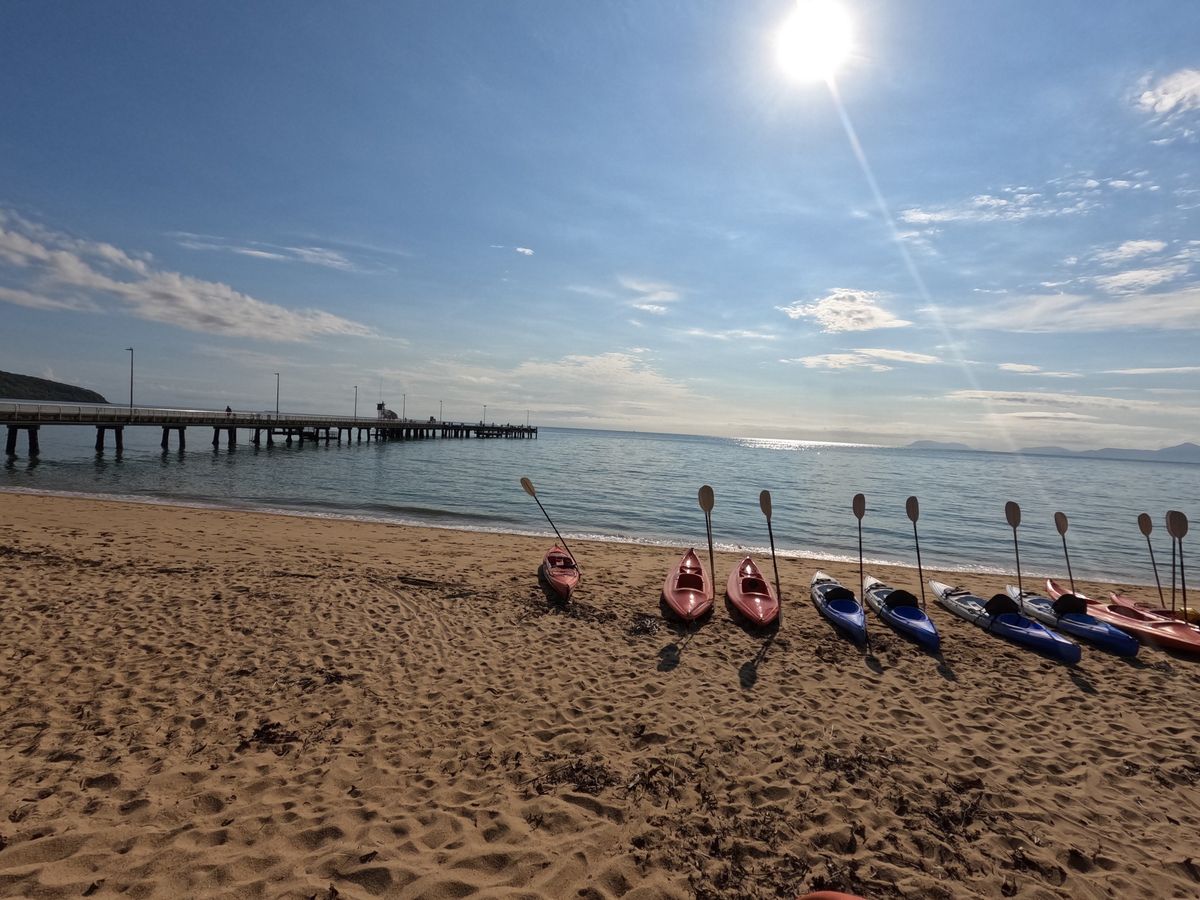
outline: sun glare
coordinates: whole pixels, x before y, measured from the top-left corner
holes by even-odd
[[[776,49],[780,65],[793,78],[804,81],[831,80],[835,71],[848,55],[851,45],[851,22],[845,10],[834,0],[798,0],[797,7],[779,29],[776,39]]]

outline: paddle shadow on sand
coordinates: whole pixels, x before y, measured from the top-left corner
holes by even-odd
[[[660,598],[660,610],[666,627],[680,640],[672,642],[659,649],[656,669],[661,672],[669,672],[678,667],[682,659],[682,654],[698,630],[712,618],[712,609],[693,622],[683,622],[673,615],[665,601]]]

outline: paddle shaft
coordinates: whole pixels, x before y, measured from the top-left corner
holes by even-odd
[[[1072,594],[1075,594],[1075,586],[1065,538],[1065,532],[1061,536],[1068,573]],[[1019,559],[1018,561],[1018,568],[1019,566]]]
[[[578,566],[573,553],[561,535],[541,503],[539,498],[534,494],[533,496],[539,507],[550,524],[561,544]]]
[[[777,594],[777,598],[779,602],[779,621],[782,625],[782,595],[773,538],[773,532],[769,516],[767,520],[768,529]]]
[[[1021,575],[1019,551],[1019,546],[1016,527],[1013,527],[1014,547],[1016,559],[1016,563],[1018,586],[1019,593],[1023,595],[1023,588]]]
[[[1184,566],[1184,559],[1182,542],[1182,538],[1178,538],[1179,548],[1179,563],[1181,586],[1182,612],[1181,617],[1184,622],[1188,621],[1187,616],[1187,612],[1188,608],[1186,590],[1186,580]]]
[[[1171,581],[1172,604],[1171,602],[1172,618],[1174,617],[1176,602],[1176,547],[1176,542],[1172,538]]]
[[[1158,591],[1160,596],[1160,603],[1165,602],[1162,585],[1159,576],[1151,542],[1149,535],[1146,535],[1147,544]]]
[[[925,585],[923,575],[923,570],[919,545],[919,540],[916,521],[913,522],[914,536],[914,541],[916,546],[916,550],[922,602],[922,609],[926,610]]]
[[[712,595],[715,602],[716,595],[716,575],[711,520],[711,513],[706,510],[705,512],[708,546],[710,557],[710,573],[712,588]]]
[[[863,557],[862,520],[858,519],[858,543],[860,570],[860,597],[863,596],[865,580]]]

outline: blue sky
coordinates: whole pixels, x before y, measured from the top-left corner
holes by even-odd
[[[126,399],[129,345],[136,347],[137,403],[271,409],[277,371],[285,409],[351,412],[356,384],[362,411],[380,395],[412,416],[487,418],[555,425],[887,443],[926,438],[990,446],[1157,447],[1200,438],[1200,5],[844,0],[853,25],[853,52],[829,86],[789,80],[776,61],[773,38],[795,1],[727,3],[53,3],[6,3],[0,33],[0,369],[59,378]]]

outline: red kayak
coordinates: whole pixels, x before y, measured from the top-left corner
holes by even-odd
[[[673,613],[686,622],[694,621],[709,612],[713,606],[712,584],[693,548],[689,549],[675,568],[670,571],[666,577],[662,594],[664,600]]]
[[[1156,607],[1144,602],[1135,600],[1127,595],[1111,591],[1110,596],[1113,602],[1120,605],[1132,606],[1137,609],[1170,619],[1175,619],[1187,622],[1194,625],[1200,623],[1200,611],[1193,607],[1178,607],[1173,612],[1170,608]]]
[[[1127,605],[1114,603],[1107,604],[1076,593],[1075,595],[1086,602],[1088,614],[1123,630],[1142,641],[1173,650],[1200,655],[1200,628]],[[1049,597],[1055,600],[1069,592],[1052,579],[1047,579],[1046,585]]]
[[[560,547],[556,546],[546,553],[540,570],[541,574],[553,590],[564,600],[569,600],[573,591],[577,586],[581,577],[581,573],[572,556]]]
[[[747,556],[730,574],[727,585],[727,594],[735,609],[753,625],[764,626],[775,621],[779,617],[780,605],[774,589],[764,577],[751,558]]]

